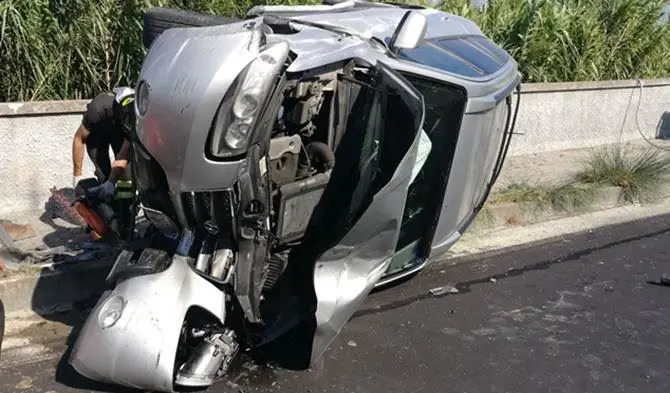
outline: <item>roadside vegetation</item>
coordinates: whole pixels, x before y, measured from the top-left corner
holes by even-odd
[[[597,202],[599,190],[609,187],[617,187],[620,193],[620,197],[625,203],[648,202],[653,201],[670,181],[670,153],[652,147],[643,148],[619,144],[594,149],[584,163],[584,167],[568,183],[556,185],[533,185],[525,183],[512,184],[490,196],[488,203],[489,206],[511,203],[536,206],[562,212],[572,212],[587,209]]]
[[[557,211],[578,211],[589,207],[594,201],[596,194],[596,188],[590,185],[574,183],[567,184],[546,186],[542,185],[531,185],[524,183],[517,183],[509,186],[503,190],[492,195],[489,201],[490,204],[515,203],[532,204],[541,208],[545,207],[549,207]]]
[[[603,186],[615,186],[620,188],[625,202],[643,202],[653,200],[670,176],[670,157],[668,153],[651,147],[644,150],[634,149],[621,144],[613,147],[604,147],[594,150],[585,167],[576,177],[581,183]]]
[[[142,11],[150,6],[164,6],[230,16],[240,16],[251,6],[257,4],[310,4],[317,0],[56,0],[1,0],[0,8],[0,101],[21,101],[89,98],[118,84],[133,84],[144,55],[141,37]],[[490,0],[486,12],[469,7],[469,0],[448,0],[439,7],[446,11],[472,19],[497,43],[509,51],[519,63],[526,82],[552,82],[664,77],[670,75],[670,63],[666,60],[670,49],[670,24],[657,24],[666,0]]]

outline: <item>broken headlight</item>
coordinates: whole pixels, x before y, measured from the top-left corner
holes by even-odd
[[[268,93],[272,90],[275,78],[280,71],[288,52],[288,44],[284,42],[271,45],[264,50],[247,66],[229,90],[233,94],[227,94],[217,112],[209,145],[210,154],[218,158],[226,158],[242,154],[246,151],[253,128],[259,116],[262,112]]]
[[[126,303],[123,297],[119,296],[113,296],[106,300],[99,313],[98,317],[98,321],[102,329],[112,328],[118,321],[121,317]]]

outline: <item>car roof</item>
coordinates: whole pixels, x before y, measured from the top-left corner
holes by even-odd
[[[368,8],[355,8],[345,11],[317,14],[307,14],[294,17],[297,19],[320,23],[325,23],[346,28],[355,31],[364,36],[374,36],[381,39],[390,38],[393,34],[405,13],[410,10],[399,7],[370,7]],[[475,23],[462,17],[433,9],[426,8],[412,10],[426,16],[428,24],[426,38],[468,35],[484,35]]]
[[[348,38],[318,27],[302,26],[299,32],[292,34],[277,34],[273,39],[288,41],[293,52],[298,56],[289,69],[290,72],[301,71],[355,57],[370,61],[385,57],[385,55],[372,48],[369,43],[353,38]],[[344,28],[365,37],[373,37],[387,42],[391,38],[402,18],[409,9],[392,6],[386,7],[372,6],[368,7],[357,5],[356,8],[347,8],[334,11],[316,12],[310,10],[310,6],[300,6],[284,7],[282,12],[273,13],[273,7],[267,7],[259,12],[265,15],[273,15],[282,16],[287,14],[286,9],[291,9],[290,18],[315,23],[326,24]],[[474,22],[459,16],[428,8],[413,10],[426,15],[427,23],[426,39],[440,37],[485,36]],[[299,11],[305,9],[304,13]]]

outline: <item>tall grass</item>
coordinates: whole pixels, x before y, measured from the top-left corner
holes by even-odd
[[[558,211],[579,211],[587,208],[594,202],[596,195],[596,189],[589,184],[572,183],[546,186],[538,185],[531,185],[523,183],[515,183],[491,196],[489,203],[493,204],[508,203],[520,203],[533,204],[543,207],[549,206]]]
[[[667,0],[490,0],[487,9],[483,12],[467,7],[466,0],[448,0],[441,6],[444,10],[465,16],[474,20],[491,39],[506,49],[519,63],[527,82],[587,81],[666,77],[670,75],[670,25],[658,23]]]
[[[251,5],[313,3],[318,0],[28,0],[0,0],[0,101],[15,101],[88,98],[119,84],[133,84],[144,55],[141,37],[142,11],[152,6],[164,6],[231,16],[241,16]],[[526,82],[547,82],[661,77],[670,75],[670,25],[656,24],[666,0],[491,0],[485,13],[469,7],[467,0],[448,0],[439,7],[447,11],[473,19],[489,37],[509,51],[519,63]]]
[[[298,1],[260,0],[0,0],[0,102],[7,101],[51,100],[89,98],[120,84],[133,84],[139,71],[144,54],[141,32],[143,11],[153,6],[161,6],[234,16],[242,16],[250,6],[257,4],[286,3],[298,3]]]
[[[62,99],[90,97],[115,85],[131,81],[141,63],[143,52],[140,44],[141,20],[141,9],[145,2],[136,0],[101,0],[97,1],[71,0],[2,0],[0,4],[0,52],[2,56],[0,63],[0,101]]]
[[[629,202],[653,200],[660,188],[670,177],[670,156],[666,153],[653,148],[641,150],[621,145],[616,145],[611,147],[604,147],[593,151],[591,156],[586,163],[585,168],[576,175],[576,180],[585,183],[621,187],[624,199]]]

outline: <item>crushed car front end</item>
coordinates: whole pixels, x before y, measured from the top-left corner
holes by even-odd
[[[211,384],[220,371],[219,366],[229,363],[238,347],[233,331],[225,327],[229,295],[235,292],[239,303],[243,304],[250,320],[258,319],[259,283],[266,252],[263,241],[267,228],[267,195],[263,195],[264,185],[258,184],[264,163],[253,132],[264,119],[266,102],[270,99],[289,53],[286,43],[266,45],[260,18],[229,25],[198,29],[175,29],[162,34],[155,42],[145,59],[138,83],[136,104],[137,126],[132,142],[134,175],[144,215],[157,231],[148,238],[128,246],[117,259],[107,281],[109,288],[94,309],[80,333],[69,362],[83,375],[96,380],[142,389],[172,391],[179,386],[202,387]],[[233,271],[237,258],[245,262]],[[220,354],[223,347],[231,349],[225,357]],[[234,290],[226,290],[234,283]]]
[[[306,367],[322,354],[372,288],[422,268],[430,256],[449,247],[477,213],[501,167],[509,141],[511,96],[520,79],[515,61],[483,35],[471,21],[428,9],[414,9],[412,14],[423,38],[414,48],[393,48],[392,42],[408,16],[405,8],[359,1],[329,9],[304,7],[254,8],[247,19],[220,26],[166,29],[152,44],[138,79],[136,102],[137,128],[133,143],[133,170],[144,214],[162,236],[180,245],[146,263],[129,263],[120,257],[110,275],[110,288],[85,325],[70,360],[77,370],[91,378],[139,388],[170,391],[179,386],[206,386],[225,369],[238,346],[261,351],[277,349]],[[210,352],[197,352],[211,336],[228,339]],[[143,368],[130,369],[125,361],[136,351]],[[111,315],[119,321],[105,327],[111,305],[122,310]]]

